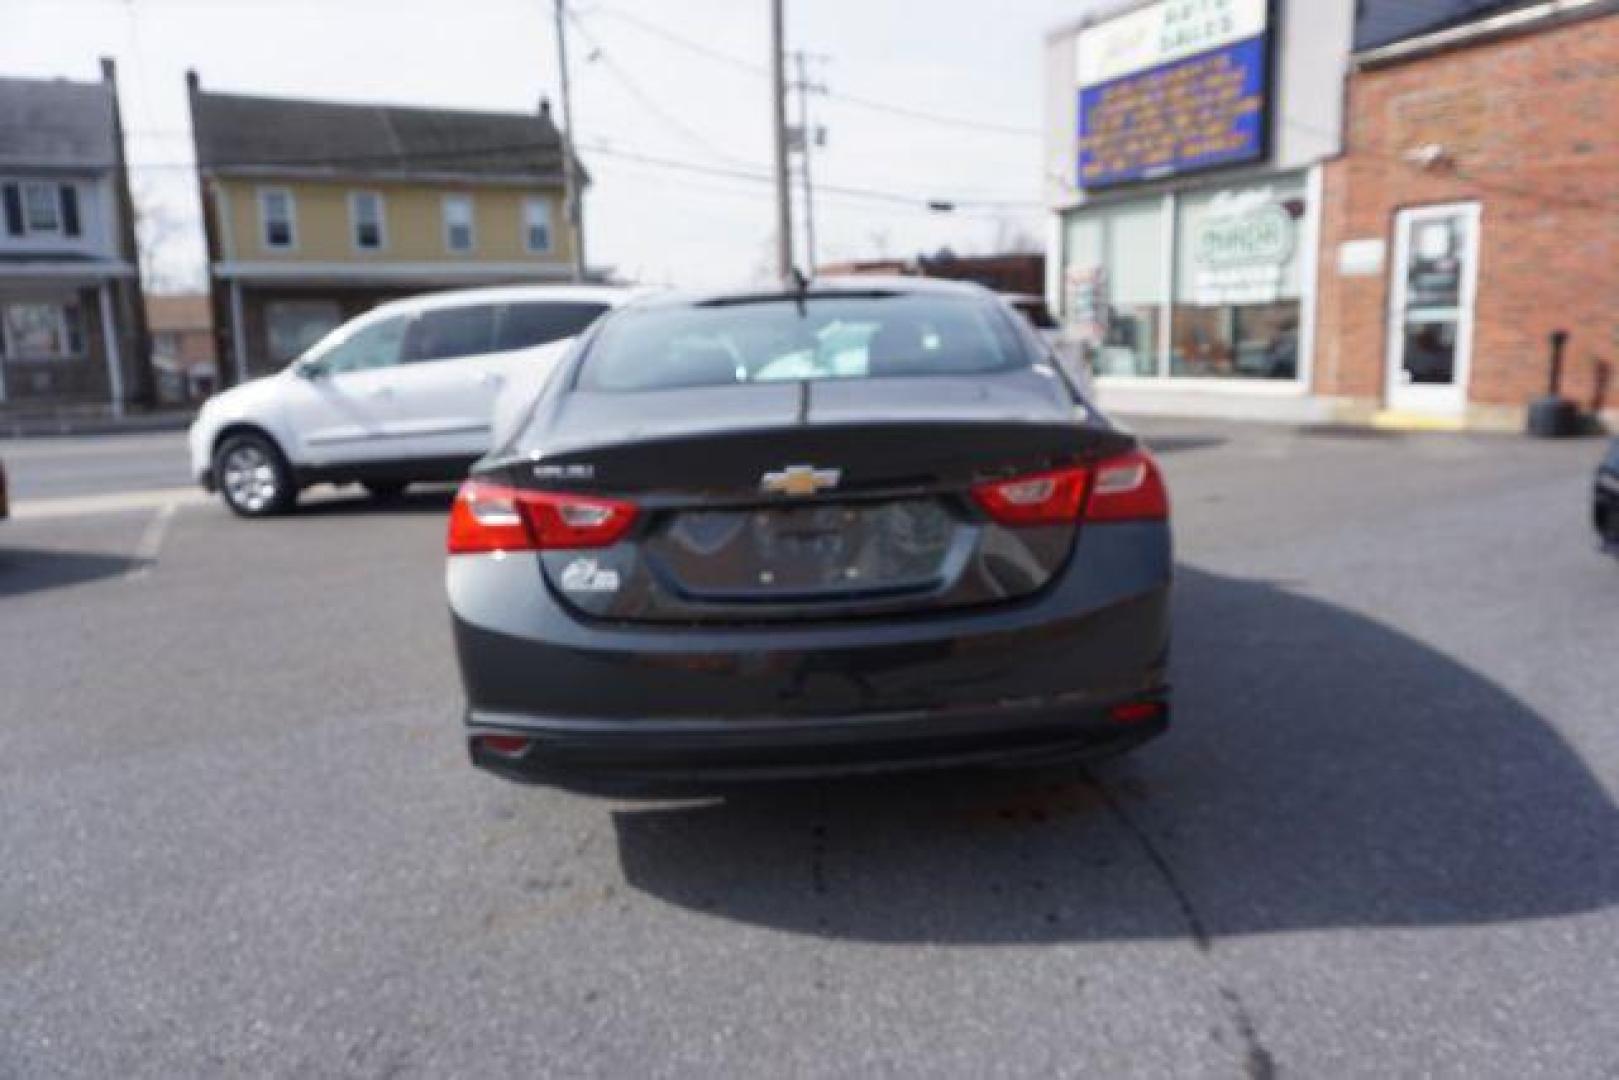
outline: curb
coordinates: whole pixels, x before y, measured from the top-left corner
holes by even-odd
[[[17,439],[174,432],[187,430],[195,415],[192,411],[116,418],[108,417],[60,417],[10,418],[0,415],[0,439]]]

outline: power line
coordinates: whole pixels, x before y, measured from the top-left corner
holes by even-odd
[[[608,144],[582,145],[592,153],[624,161],[664,168],[680,172],[745,181],[759,184],[774,183],[774,178],[765,172],[687,162],[620,148]],[[851,199],[932,213],[929,209],[930,200],[923,197],[873,189],[816,183],[817,195],[836,195]],[[983,210],[994,209],[998,204],[964,200],[954,203],[959,208],[967,208],[969,217],[974,207]]]
[[[602,60],[623,88],[644,107],[709,157],[726,164],[758,169],[768,168],[718,149],[641,87],[614,59],[597,38],[584,27],[580,12],[569,9],[569,18],[595,54],[590,58]],[[769,75],[765,68],[724,54],[666,31],[630,13],[597,5],[588,9],[584,14],[619,18],[710,58],[728,61],[752,74]],[[966,205],[997,207],[1008,210],[1038,207],[1038,201],[1000,198],[963,198],[938,200],[956,207]],[[808,237],[810,211],[806,205],[806,228]],[[828,92],[825,87],[814,87],[816,91],[824,95]],[[918,203],[926,200],[911,199]],[[829,191],[834,189],[818,185]]]
[[[514,156],[544,150],[556,152],[561,166],[561,148],[552,142],[530,141],[410,153],[408,159],[396,153],[337,155],[303,158],[295,157],[271,159],[191,161],[180,160],[130,163],[131,171],[166,171],[332,168],[369,165],[402,167],[440,160],[449,163]],[[762,166],[712,164],[653,154],[611,143],[577,141],[575,145],[592,153],[673,170],[759,182],[773,182]],[[1039,201],[969,198],[930,197],[868,187],[817,183],[817,190],[896,205],[926,207],[930,201],[947,201],[957,207],[989,209],[1038,208]],[[86,168],[108,170],[117,167],[114,161],[80,163]]]
[[[702,173],[674,173],[658,165],[649,165],[634,158],[612,156],[597,166],[605,173],[621,168],[640,177],[656,177],[660,185],[684,187],[696,193],[754,199],[773,205],[774,195],[765,189],[764,180]],[[827,209],[887,216],[906,214],[937,219],[938,215],[919,200],[906,204],[898,204],[830,191],[817,186],[817,213]],[[968,210],[952,216],[978,221],[1001,220],[1003,214]]]
[[[830,92],[825,96],[848,105],[924,122],[997,134],[1037,139],[1042,134],[1035,128],[1005,124],[950,115],[841,92]],[[764,66],[755,64],[692,40],[638,16],[611,6],[597,4],[592,9],[593,13],[621,20],[671,44],[707,58],[759,77],[769,77],[769,72]]]
[[[616,19],[637,27],[646,33],[701,56],[757,77],[768,78],[770,73],[766,65],[751,62],[691,40],[666,29],[639,16],[617,8],[598,3],[590,8],[590,14]]]
[[[991,133],[1033,138],[1038,138],[1042,135],[1037,129],[943,115],[909,107],[890,104],[841,92],[829,92],[827,96],[845,104],[919,121]]]
[[[704,137],[670,110],[661,105],[655,97],[643,89],[587,29],[576,11],[567,8],[567,17],[591,50],[586,62],[599,61],[625,91],[633,97],[640,105],[691,144],[717,160],[740,164],[741,160],[717,148]]]

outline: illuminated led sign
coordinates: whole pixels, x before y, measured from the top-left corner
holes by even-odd
[[[1079,86],[1079,183],[1087,190],[1261,160],[1266,155],[1269,84],[1269,21],[1267,0],[1165,0],[1081,31],[1076,44],[1076,70]]]

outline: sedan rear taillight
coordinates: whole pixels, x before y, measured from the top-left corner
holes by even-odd
[[[1020,527],[1090,521],[1166,520],[1169,514],[1168,498],[1157,465],[1146,451],[1134,450],[1088,467],[1074,467],[984,483],[973,487],[973,498],[997,523]]]
[[[1086,506],[1084,515],[1085,521],[1113,521],[1166,520],[1169,516],[1169,501],[1159,468],[1149,453],[1138,449],[1100,462],[1094,469],[1091,497]]]
[[[458,490],[449,524],[447,545],[450,555],[504,551],[599,548],[609,546],[623,537],[635,520],[637,509],[633,503],[577,494],[524,490],[470,479]]]
[[[1015,527],[1059,524],[1076,520],[1085,495],[1088,477],[1087,469],[1074,467],[977,485],[973,490],[975,500],[996,522]]]

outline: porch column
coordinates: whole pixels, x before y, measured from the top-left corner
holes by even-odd
[[[115,417],[123,417],[125,409],[123,376],[117,330],[114,321],[110,284],[103,282],[97,289],[101,325],[109,379],[112,412]]]
[[[237,386],[247,381],[247,368],[243,306],[240,283],[232,279],[230,286],[230,307],[232,348]]]

